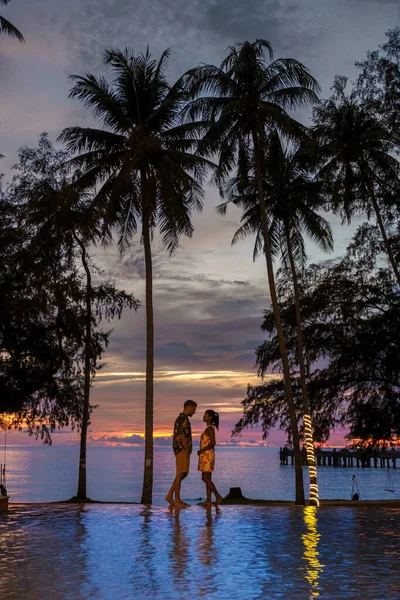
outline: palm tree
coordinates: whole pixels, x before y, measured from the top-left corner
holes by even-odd
[[[79,154],[69,162],[83,171],[75,183],[79,188],[98,188],[91,208],[101,221],[104,240],[110,240],[114,229],[118,230],[121,249],[129,245],[141,222],[141,238],[144,248],[146,288],[146,378],[145,439],[145,458],[142,503],[152,503],[153,474],[154,348],[152,237],[155,230],[159,226],[162,240],[171,254],[178,245],[180,235],[192,236],[191,212],[202,208],[203,191],[201,183],[211,163],[192,152],[202,131],[202,124],[181,124],[179,115],[187,98],[182,79],[172,86],[167,82],[165,71],[169,51],[165,51],[158,62],[148,53],[135,57],[131,48],[123,50],[113,49],[105,51],[104,62],[112,68],[114,78],[108,83],[105,78],[91,75],[71,77],[75,82],[69,97],[78,97],[101,123],[102,128],[71,127],[64,130],[59,139],[65,142],[69,150]]]
[[[301,63],[293,59],[280,59],[273,61],[273,54],[270,42],[258,39],[252,43],[247,41],[230,48],[227,56],[219,67],[207,65],[190,70],[184,78],[193,98],[184,111],[185,118],[195,121],[199,118],[211,123],[198,149],[204,155],[218,155],[219,161],[213,179],[221,190],[234,168],[245,186],[249,171],[254,170],[261,213],[261,227],[271,298],[283,369],[286,394],[292,430],[296,472],[296,503],[304,504],[303,477],[299,436],[288,361],[276,290],[268,223],[269,217],[269,208],[265,203],[263,184],[264,156],[265,139],[268,131],[273,128],[284,134],[290,139],[298,139],[304,135],[305,128],[288,114],[287,109],[310,105],[317,101],[318,84]],[[271,62],[267,62],[265,55],[267,51]]]
[[[317,476],[312,431],[311,413],[308,393],[304,350],[298,270],[304,270],[306,259],[304,233],[325,251],[331,251],[333,247],[333,237],[329,223],[317,213],[324,205],[321,183],[312,179],[304,164],[304,150],[299,146],[285,148],[277,131],[272,131],[266,140],[265,157],[264,183],[265,204],[270,207],[270,221],[269,234],[273,256],[281,254],[284,262],[289,267],[293,284],[296,317],[298,358],[303,405],[303,416],[310,481],[310,504],[319,505]],[[225,214],[229,202],[243,210],[242,224],[232,239],[233,244],[252,233],[256,235],[253,257],[254,261],[263,249],[263,240],[261,224],[260,204],[257,197],[257,188],[255,178],[253,174],[249,179],[245,191],[236,177],[229,183],[226,190],[229,199],[217,208],[220,213]]]
[[[391,154],[393,147],[392,135],[385,129],[384,124],[376,119],[370,112],[367,104],[359,104],[354,91],[345,96],[346,78],[336,78],[334,87],[335,95],[329,100],[322,103],[314,112],[315,124],[313,130],[319,145],[320,168],[317,177],[328,185],[328,194],[332,194],[333,209],[341,211],[349,222],[356,211],[363,210],[368,214],[375,213],[388,258],[398,283],[400,286],[400,272],[384,224],[383,213],[376,192],[397,192],[393,196],[397,203],[399,179],[399,163]]]
[[[24,38],[21,32],[11,23],[6,19],[0,15],[0,34],[4,33],[11,37],[18,39],[21,43],[25,42]],[[11,0],[0,0],[0,6],[7,6]]]

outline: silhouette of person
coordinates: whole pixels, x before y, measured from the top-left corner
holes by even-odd
[[[198,452],[199,459],[198,464],[198,469],[202,474],[202,479],[206,486],[206,501],[199,504],[203,506],[211,506],[212,492],[215,496],[217,505],[221,502],[222,496],[218,491],[212,479],[212,472],[214,471],[215,459],[215,448],[216,442],[215,429],[219,429],[219,417],[218,413],[212,410],[208,410],[204,413],[203,420],[206,424],[206,428],[201,435],[200,442],[200,448]]]
[[[197,403],[189,399],[184,404],[183,412],[175,419],[173,438],[173,448],[176,460],[176,475],[171,487],[164,499],[172,506],[181,507],[190,506],[182,500],[180,494],[182,480],[188,475],[190,468],[190,456],[192,452],[192,436],[189,418],[196,413]]]

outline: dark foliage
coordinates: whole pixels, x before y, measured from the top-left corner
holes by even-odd
[[[344,258],[332,265],[311,265],[306,271],[302,280],[302,310],[305,358],[308,369],[308,387],[316,440],[323,441],[329,438],[330,431],[338,425],[349,427],[349,438],[359,438],[365,441],[393,440],[400,435],[400,299],[394,278],[384,259],[384,251],[377,227],[365,224],[359,229]],[[265,433],[277,425],[287,430],[287,415],[282,402],[283,387],[280,381],[248,388],[247,398],[243,401],[244,415],[235,428],[234,433],[239,433],[245,426],[260,423]],[[290,277],[281,271],[280,283],[281,313],[284,324],[293,380],[298,381],[295,318]],[[257,350],[257,365],[260,375],[279,368],[279,349],[275,333],[272,311],[268,310],[262,327],[270,336]]]
[[[65,204],[63,191],[68,184],[61,166],[67,154],[55,151],[46,136],[42,134],[38,149],[22,148],[13,181],[0,198],[1,225],[0,230],[0,249],[3,259],[0,264],[0,412],[12,414],[13,427],[27,426],[29,433],[41,436],[45,442],[51,442],[51,432],[60,427],[80,425],[82,419],[84,355],[86,315],[85,305],[86,289],[80,266],[79,248],[72,242],[82,205]],[[100,367],[99,361],[108,343],[110,333],[99,328],[100,320],[120,317],[124,307],[137,308],[137,301],[130,295],[116,289],[113,284],[99,282],[92,290],[93,308],[91,350],[91,377]],[[81,223],[86,224],[85,215],[81,214]],[[86,228],[86,236],[93,233]]]

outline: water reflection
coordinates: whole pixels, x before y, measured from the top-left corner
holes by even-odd
[[[192,559],[190,549],[190,541],[187,529],[187,524],[183,521],[183,517],[187,509],[182,508],[169,508],[170,522],[172,526],[171,537],[171,544],[169,553],[172,575],[175,586],[175,589],[179,590],[183,595],[190,595],[190,567]]]
[[[134,555],[136,564],[131,580],[133,586],[132,593],[137,593],[141,590],[151,592],[151,597],[157,598],[160,591],[160,587],[158,579],[158,557],[159,549],[154,535],[152,519],[152,510],[146,507],[140,514],[143,519],[140,529],[136,537],[140,540],[139,552]]]
[[[215,530],[216,524],[215,522],[218,517],[220,511],[217,506],[215,514],[211,507],[205,507],[205,518],[204,525],[199,533],[198,542],[198,557],[200,562],[204,568],[204,576],[199,588],[199,592],[200,596],[204,596],[215,593],[217,591],[216,580],[215,581],[216,572],[215,568],[217,564],[218,554],[215,543]]]
[[[0,520],[0,597],[14,599],[25,598],[29,600],[43,597],[45,589],[53,600],[83,600],[90,597],[88,593],[93,591],[87,580],[88,575],[86,545],[85,508],[81,506],[75,507],[66,506],[49,509],[38,506],[33,508],[18,510],[13,509]],[[57,588],[49,590],[57,582]],[[74,588],[70,587],[73,580]]]
[[[318,543],[321,536],[317,531],[317,522],[318,508],[314,506],[305,506],[303,516],[307,531],[302,537],[304,548],[303,558],[306,563],[305,570],[305,578],[310,586],[310,599],[319,597],[320,593],[319,578],[324,566],[319,561]]]
[[[205,521],[204,526],[200,531],[198,543],[198,553],[200,562],[206,567],[210,567],[216,559],[216,553],[214,545],[214,532],[213,513],[211,507],[205,507]]]
[[[207,509],[194,506],[187,509],[144,509],[140,505],[99,505],[80,507],[70,505],[12,506],[10,512],[0,517],[0,600],[37,600],[45,597],[54,600],[179,600],[187,599],[228,600],[288,600],[351,600],[400,599],[400,510],[350,508],[250,507],[226,507]],[[335,568],[327,569],[328,560]]]

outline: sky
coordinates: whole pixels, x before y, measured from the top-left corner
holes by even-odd
[[[227,47],[241,41],[263,38],[271,42],[276,57],[293,57],[303,62],[322,85],[321,97],[328,97],[335,74],[347,75],[353,81],[358,73],[353,63],[384,42],[386,31],[400,23],[400,8],[396,0],[205,0],[13,0],[9,6],[0,8],[1,14],[21,30],[26,40],[25,45],[4,36],[0,37],[0,153],[5,157],[0,163],[0,171],[8,177],[22,145],[35,147],[40,133],[46,130],[53,142],[65,126],[95,124],[78,100],[67,99],[71,84],[68,75],[90,73],[108,75],[101,61],[104,48],[131,46],[136,53],[145,52],[147,44],[156,58],[167,48],[171,48],[169,75],[172,80],[199,63],[220,63]],[[191,421],[195,437],[203,430],[202,415],[207,408],[218,410],[221,419],[219,441],[230,443],[230,432],[241,415],[241,401],[246,395],[247,384],[259,384],[254,367],[254,348],[264,340],[260,327],[263,313],[270,301],[264,263],[261,258],[253,263],[251,238],[231,248],[231,240],[240,223],[240,212],[230,208],[226,217],[217,216],[215,208],[219,201],[217,190],[207,186],[202,214],[192,216],[195,229],[192,239],[183,238],[177,252],[170,259],[156,236],[154,244],[155,365],[155,426],[156,444],[169,444],[173,422],[187,397],[198,401],[198,411]],[[115,247],[93,250],[94,260],[118,286],[134,294],[143,304],[137,312],[126,312],[114,328],[104,366],[92,391],[92,402],[98,406],[94,412],[90,429],[91,443],[120,443],[141,444],[144,429],[145,331],[143,251],[138,241],[121,256]],[[342,255],[356,225],[342,226],[338,219],[329,217],[335,236],[334,257]],[[255,427],[236,440],[241,443],[260,443],[262,432]],[[54,435],[54,443],[73,443],[77,433],[65,432]],[[266,443],[280,446],[285,441],[283,433],[273,431]],[[327,258],[309,244],[309,260],[315,262]],[[27,443],[27,435],[13,433],[9,443]],[[343,442],[342,432],[336,432],[331,439],[332,444]],[[302,112],[296,116],[306,123],[310,113]]]

